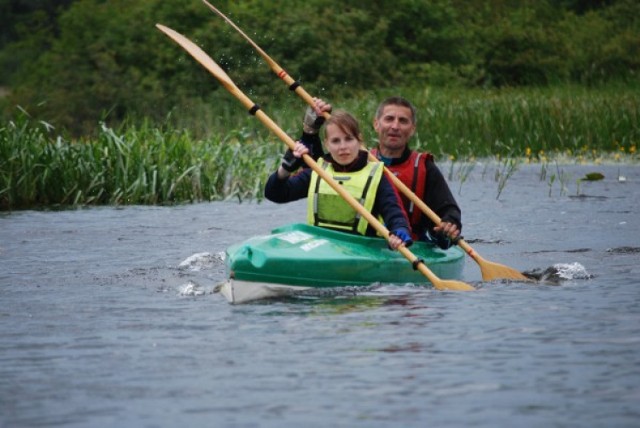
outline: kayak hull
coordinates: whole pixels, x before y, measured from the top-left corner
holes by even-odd
[[[429,284],[428,279],[412,267],[408,260],[397,252],[389,249],[386,240],[339,232],[304,224],[295,223],[274,229],[271,234],[254,237],[228,248],[225,257],[228,279],[218,290],[232,303],[245,303],[249,301],[294,294],[301,291],[342,287],[370,286],[377,283],[390,284]],[[410,249],[417,257],[421,258],[435,275],[444,279],[460,278],[464,263],[464,252],[457,247],[444,250],[427,243],[417,242]]]

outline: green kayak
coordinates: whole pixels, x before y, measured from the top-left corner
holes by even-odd
[[[388,249],[386,240],[339,232],[304,224],[290,224],[273,230],[271,234],[251,238],[241,243],[229,247],[226,251],[226,261],[228,280],[220,286],[220,292],[232,303],[243,303],[254,300],[281,296],[312,289],[325,289],[338,287],[369,286],[373,284],[429,284],[428,279],[418,271],[399,252]],[[427,243],[418,242],[411,246],[411,251],[422,260],[436,276],[445,279],[460,278],[464,263],[464,252],[457,247],[444,250]]]

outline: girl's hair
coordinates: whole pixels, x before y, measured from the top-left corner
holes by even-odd
[[[329,124],[333,124],[337,126],[346,134],[354,136],[358,141],[362,142],[363,138],[358,121],[354,116],[347,112],[343,110],[338,110],[331,114],[331,117],[326,121],[325,128],[325,136],[326,134],[326,128]]]

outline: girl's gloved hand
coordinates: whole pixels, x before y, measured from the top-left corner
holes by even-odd
[[[400,245],[404,244],[408,248],[414,243],[409,232],[404,229],[397,229],[390,232],[389,247],[394,250],[398,248]]]

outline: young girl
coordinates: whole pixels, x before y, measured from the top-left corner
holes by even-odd
[[[359,149],[363,140],[357,120],[349,113],[339,110],[327,120],[324,144],[328,153],[318,160],[318,165],[323,168],[358,201],[376,217],[382,217],[382,221],[390,232],[389,245],[394,250],[403,244],[407,246],[412,244],[408,220],[399,202],[399,197],[384,173],[382,163],[368,161],[368,152]],[[305,117],[305,133],[302,140],[297,142],[293,151],[288,150],[278,170],[270,176],[265,187],[265,198],[277,203],[285,203],[309,197],[307,216],[309,224],[341,231],[375,237],[376,231],[349,204],[310,168],[304,168],[298,174],[291,174],[303,165],[302,155],[310,153],[311,142],[304,140],[308,130],[308,122]],[[327,105],[321,106],[316,102],[316,113],[320,114],[331,107]]]

